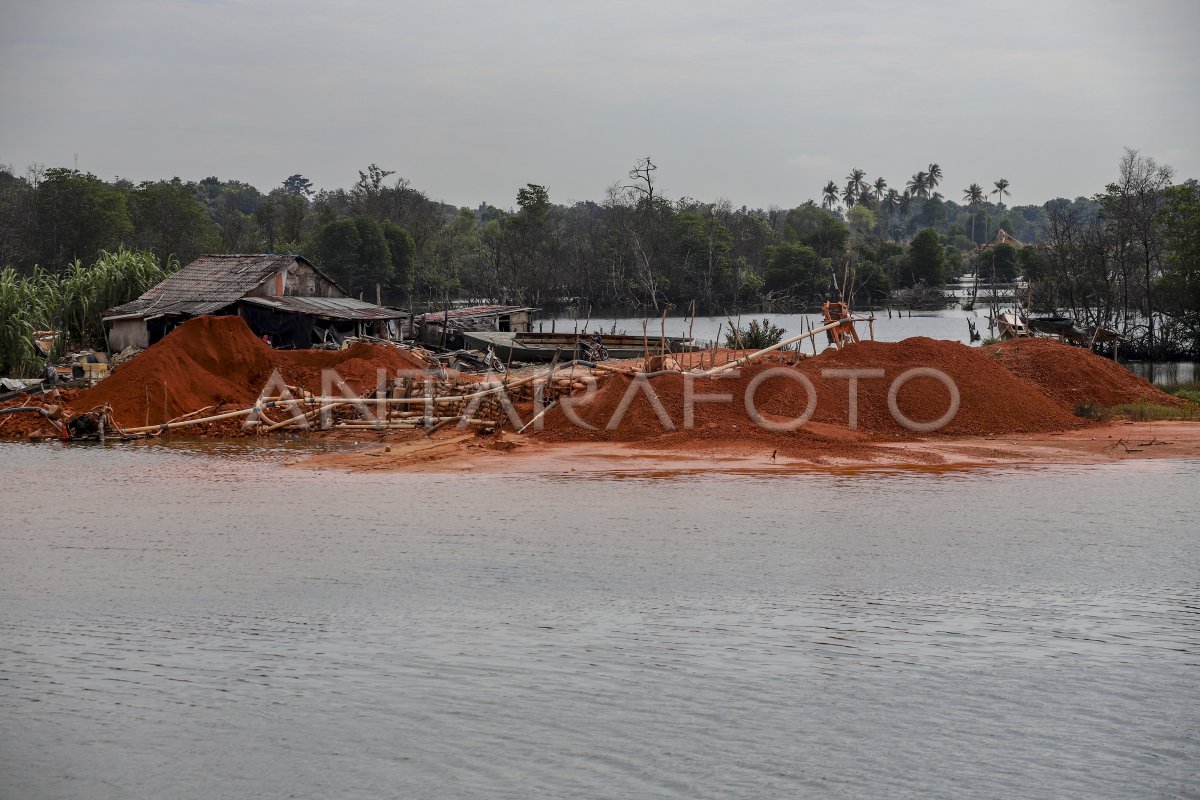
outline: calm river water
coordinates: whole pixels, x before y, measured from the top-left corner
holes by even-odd
[[[1151,798],[1200,797],[1200,461],[973,471],[684,477],[346,474],[281,468],[286,451],[151,445],[70,448],[0,444],[0,798],[766,798]]]

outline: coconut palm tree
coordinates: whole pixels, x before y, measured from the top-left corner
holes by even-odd
[[[846,205],[847,209],[852,208],[858,201],[859,197],[859,193],[855,191],[852,183],[848,183],[842,191],[841,198],[842,202]]]
[[[868,185],[865,180],[866,176],[865,171],[854,167],[847,179],[847,189],[852,192],[855,198],[859,198]]]
[[[971,236],[972,242],[975,243],[975,239],[976,207],[985,200],[985,195],[981,186],[976,183],[972,183],[968,188],[964,190],[963,199],[968,202],[971,210],[972,223]]]
[[[888,190],[886,178],[880,177],[873,182],[873,193],[876,199],[882,201]]]
[[[927,187],[931,192],[940,183],[943,176],[940,166],[936,163],[931,163],[928,168],[927,179]]]
[[[892,221],[893,215],[901,206],[901,199],[899,193],[894,189],[888,189],[885,196],[881,199],[881,204],[888,214],[888,226],[889,236],[894,238],[893,233]]]
[[[910,197],[921,198],[928,197],[929,193],[928,180],[928,175],[925,171],[920,171],[911,177],[906,186],[906,192]]]
[[[1012,195],[1008,192],[1009,182],[1006,178],[1002,178],[994,183],[995,189],[990,194],[998,194],[998,204],[1002,212],[1004,208],[1003,202],[1005,194]]]
[[[835,182],[831,180],[823,187],[823,196],[822,205],[829,210],[832,211],[839,201],[839,191]]]

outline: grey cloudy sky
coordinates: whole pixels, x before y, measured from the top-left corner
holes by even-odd
[[[394,170],[435,198],[470,207],[482,201],[511,207],[518,187],[529,182],[547,185],[555,202],[601,198],[640,156],[652,155],[664,193],[764,207],[797,205],[857,166],[898,186],[933,160],[943,166],[945,195],[957,200],[967,183],[1009,179],[1016,204],[1101,191],[1127,144],[1174,166],[1181,177],[1200,177],[1200,47],[1200,2],[1023,0],[1011,2],[704,2],[700,0],[621,2],[337,2],[281,1],[3,2],[0,38],[0,161],[21,170],[32,163],[80,167],[106,178],[239,178],[267,190],[300,171],[321,188],[349,187],[369,162]]]

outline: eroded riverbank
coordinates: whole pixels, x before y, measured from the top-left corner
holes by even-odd
[[[472,471],[544,474],[646,472],[656,471],[714,473],[894,469],[993,467],[1021,465],[1096,464],[1165,459],[1200,459],[1200,422],[1181,421],[1135,422],[1122,421],[1058,432],[991,437],[935,438],[874,443],[845,431],[847,443],[841,453],[829,446],[807,458],[794,449],[785,455],[760,443],[698,443],[690,451],[660,450],[625,442],[549,442],[535,437],[500,434],[488,437],[451,431],[353,447],[352,452],[328,452],[291,460],[289,465],[309,469],[335,469],[356,472],[419,471],[444,472]]]

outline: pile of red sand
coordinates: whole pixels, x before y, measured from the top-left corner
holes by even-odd
[[[797,366],[757,365],[742,369],[737,377],[694,378],[693,389],[696,394],[732,394],[732,403],[695,403],[693,429],[684,430],[684,377],[674,373],[648,379],[676,430],[666,430],[648,397],[638,391],[616,430],[606,429],[631,385],[633,379],[617,375],[600,388],[591,404],[576,407],[579,417],[598,429],[593,432],[575,425],[559,407],[549,411],[544,436],[559,441],[582,440],[634,441],[668,449],[687,449],[723,441],[771,442],[779,446],[909,439],[924,435],[900,425],[889,410],[888,389],[900,374],[913,367],[932,367],[947,375],[959,391],[960,408],[952,420],[934,433],[940,436],[965,436],[1062,430],[1082,423],[1070,410],[978,350],[957,343],[915,337],[899,343],[866,342],[801,361]],[[950,409],[951,393],[938,379],[918,376],[907,381],[898,391],[896,404],[905,418],[922,423],[935,421]],[[794,433],[771,432],[755,422],[745,407],[744,399],[749,383],[767,369],[782,373],[765,380],[755,391],[755,407],[768,421],[787,422],[804,414],[809,395],[800,383],[785,376],[789,370],[797,370],[811,381],[817,400],[812,420]],[[849,429],[849,387],[847,379],[821,376],[826,369],[883,369],[883,378],[863,378],[858,381],[857,432]]]
[[[1120,364],[1095,354],[1085,348],[1069,345],[1049,338],[1020,338],[983,348],[990,357],[1020,377],[1035,384],[1045,393],[1068,409],[1074,409],[1084,404],[1107,407],[1125,404],[1144,403],[1181,407],[1187,402],[1164,392],[1148,381],[1131,373]]]
[[[79,394],[69,404],[74,412],[84,412],[104,404],[110,404],[115,421],[123,427],[155,425],[210,406],[212,414],[250,407],[277,368],[286,383],[315,393],[321,391],[321,370],[332,369],[355,391],[362,392],[376,385],[378,369],[386,370],[390,380],[399,369],[423,369],[426,365],[397,348],[360,343],[341,351],[275,351],[258,338],[238,316],[202,317],[188,321],[93,387]]]
[[[589,404],[572,403],[577,415],[595,430],[577,426],[560,405],[547,413],[542,437],[552,440],[636,442],[650,448],[686,452],[771,447],[783,452],[822,453],[848,458],[864,455],[874,442],[914,439],[926,435],[961,437],[1056,431],[1086,424],[1073,412],[1082,403],[1110,406],[1128,403],[1184,404],[1113,362],[1081,349],[1046,339],[1017,340],[981,349],[922,337],[896,343],[864,342],[787,365],[760,362],[735,374],[706,378],[666,372],[647,379],[670,422],[665,425],[646,393],[636,390],[620,424],[607,429],[634,381],[619,373],[604,381]],[[323,370],[334,370],[358,394],[375,387],[381,369],[389,380],[400,370],[423,370],[426,365],[403,349],[359,343],[342,351],[275,351],[255,336],[239,317],[205,317],[189,321],[88,391],[63,394],[62,402],[76,414],[107,404],[121,427],[156,425],[205,408],[211,414],[251,407],[276,369],[286,384],[321,393]],[[948,377],[959,394],[959,411],[937,431],[923,433],[903,426],[889,410],[888,391],[898,376],[913,368],[933,368]],[[937,420],[951,408],[951,392],[933,377],[915,377],[898,389],[895,402],[904,417],[920,424]],[[796,375],[810,380],[817,403],[810,421],[793,432],[773,431],[756,422],[744,404],[749,385],[769,370],[753,395],[756,411],[772,423],[787,423],[804,415],[810,397]],[[54,431],[39,415],[0,416],[0,438],[12,438]],[[859,378],[857,392],[857,430],[850,429],[848,380],[822,374],[823,370],[882,369],[882,378]],[[697,398],[691,428],[685,424],[684,402],[687,380]],[[702,395],[731,394],[730,402],[709,402]],[[232,433],[238,429],[236,420],[209,432]]]

